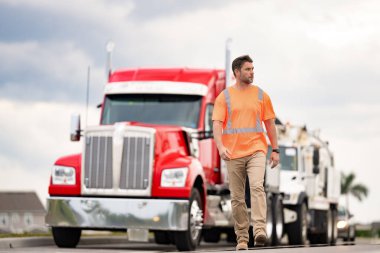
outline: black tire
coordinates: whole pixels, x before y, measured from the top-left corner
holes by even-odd
[[[221,232],[220,229],[216,228],[211,228],[209,229],[204,229],[202,230],[203,240],[206,242],[216,243],[220,241],[221,236]]]
[[[203,217],[203,205],[200,194],[198,189],[193,189],[191,194],[190,201],[188,220],[188,231],[180,231],[175,233],[175,242],[176,246],[179,251],[194,251],[199,244],[201,237],[202,233]]]
[[[228,228],[226,232],[226,241],[232,243],[237,243],[236,235],[234,231],[234,228]]]
[[[322,233],[314,234],[313,234],[309,236],[310,244],[332,244],[334,240],[334,224],[337,225],[334,222],[334,209],[330,209],[326,211],[325,215],[326,219],[325,220],[326,224],[325,229]]]
[[[306,203],[303,202],[302,204],[294,206],[288,206],[287,208],[291,209],[297,213],[297,219],[295,222],[287,224],[286,229],[288,237],[289,243],[291,245],[305,245],[307,238],[307,208]]]
[[[171,244],[171,242],[169,232],[165,231],[156,231],[152,232],[154,233],[154,239],[156,244]]]
[[[319,244],[327,244],[330,242],[332,233],[332,219],[331,210],[328,210],[326,213],[326,224],[325,231],[317,236],[316,243]]]
[[[333,226],[332,229],[333,234],[332,235],[331,242],[330,240],[331,245],[335,245],[337,241],[338,235],[338,230],[337,225],[338,219],[337,214],[337,210],[338,209],[334,208],[333,207],[331,215],[332,214],[333,223],[332,226]]]
[[[273,214],[273,230],[272,235],[273,233],[271,244],[272,246],[276,246],[280,244],[284,231],[284,216],[283,211],[282,196],[280,195],[275,195],[273,199],[273,208],[272,206]]]
[[[250,226],[248,232],[249,232],[249,236],[248,247],[250,248],[254,247],[254,239],[253,235],[254,231],[252,226]]]
[[[81,229],[75,228],[70,228],[52,227],[52,234],[56,245],[61,248],[75,248],[79,242],[80,241],[81,233]]]
[[[267,244],[271,245],[274,240],[275,235],[274,232],[275,220],[274,209],[274,203],[275,199],[273,195],[271,195],[267,194],[267,200],[266,198],[267,205],[266,224],[267,242]]]

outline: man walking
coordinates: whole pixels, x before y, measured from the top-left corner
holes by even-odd
[[[253,60],[247,55],[235,59],[232,64],[232,70],[236,80],[235,85],[227,88],[216,98],[213,114],[213,128],[214,138],[221,158],[226,161],[228,173],[232,204],[233,217],[235,221],[234,229],[237,237],[237,250],[243,250],[248,249],[249,236],[248,231],[250,225],[245,200],[245,186],[247,174],[250,182],[251,208],[251,219],[253,223],[255,246],[264,246],[267,240],[266,231],[266,197],[263,184],[264,180],[267,148],[267,144],[262,122],[264,122],[270,142],[272,146],[272,152],[270,158],[272,169],[279,164],[279,151],[277,143],[277,138],[275,126],[275,115],[270,98],[266,93],[257,86],[253,85],[254,73]]]

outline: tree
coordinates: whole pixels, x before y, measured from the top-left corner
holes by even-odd
[[[349,195],[351,195],[358,199],[360,201],[361,201],[368,195],[369,191],[367,187],[361,183],[356,183],[355,180],[356,175],[352,172],[351,172],[347,175],[342,172],[341,181],[341,194],[346,196],[346,206],[347,210],[351,210],[349,208]]]

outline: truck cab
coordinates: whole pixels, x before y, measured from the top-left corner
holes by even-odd
[[[47,224],[51,227],[56,244],[61,247],[75,247],[80,239],[81,231],[86,229],[109,230],[128,230],[128,239],[133,240],[147,240],[149,230],[153,232],[157,243],[174,242],[179,250],[194,250],[199,242],[203,225],[210,217],[207,207],[207,189],[211,186],[221,184],[220,158],[210,132],[212,124],[211,117],[213,104],[216,97],[225,87],[224,70],[176,68],[177,69],[126,69],[113,72],[104,88],[104,98],[101,108],[100,124],[83,129],[73,128],[71,139],[78,141],[83,138],[83,153],[59,158],[54,164],[49,189]],[[73,126],[78,126],[78,118],[74,118]]]
[[[340,174],[334,167],[334,160],[333,155],[326,142],[322,140],[315,134],[308,131],[305,126],[296,126],[288,124],[279,124],[277,126],[280,151],[281,169],[281,177],[280,191],[284,196],[283,205],[284,203],[285,228],[290,244],[304,244],[308,238],[311,244],[321,243],[326,244],[335,244],[337,237],[337,229],[336,231],[338,199],[340,194]]]

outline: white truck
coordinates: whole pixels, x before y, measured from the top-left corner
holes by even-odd
[[[282,124],[278,119],[276,122],[279,143],[281,164],[280,181],[280,191],[283,195],[285,232],[291,245],[300,245],[305,244],[308,238],[311,244],[335,244],[337,237],[337,219],[338,201],[340,194],[340,173],[334,167],[334,157],[328,146],[328,143],[320,139],[317,133],[312,133],[307,130],[306,126],[296,126],[288,124]]]

